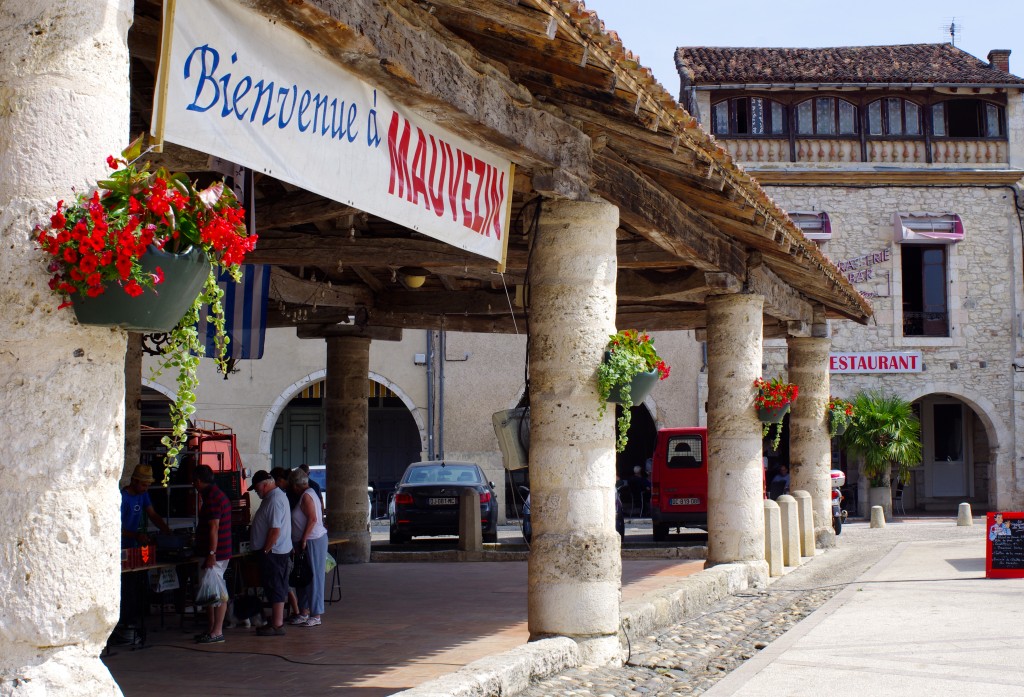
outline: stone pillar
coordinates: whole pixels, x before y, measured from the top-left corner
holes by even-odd
[[[776,502],[770,499],[763,499],[765,532],[765,545],[764,550],[765,558],[768,564],[770,576],[777,577],[783,574],[784,569],[782,529],[780,507]]]
[[[326,430],[327,523],[330,537],[346,537],[349,541],[339,547],[338,563],[366,563],[370,557],[370,534],[368,524],[369,503],[367,495],[368,477],[368,388],[370,339],[359,337],[328,337],[324,399]]]
[[[123,464],[125,332],[76,325],[71,309],[56,310],[60,300],[49,292],[44,256],[34,248],[34,225],[47,223],[58,199],[70,199],[73,187],[84,191],[109,172],[104,158],[119,153],[128,142],[129,110],[127,31],[132,18],[130,1],[84,2],[65,0],[25,0],[4,5],[0,18],[0,54],[5,68],[0,76],[0,243],[0,394],[0,418],[4,435],[0,442],[0,511],[0,588],[4,588],[0,650],[0,694],[120,695],[119,689],[98,657],[117,618],[119,601],[119,496],[117,484]]]
[[[707,303],[708,403],[708,565],[739,561],[764,563],[763,474],[761,425],[754,407],[754,380],[761,375],[762,351],[762,319],[763,297],[755,294],[733,294],[708,297]]]
[[[562,635],[577,640],[587,663],[598,664],[621,660],[618,640],[621,570],[620,541],[614,527],[615,495],[614,410],[611,405],[599,420],[596,372],[610,335],[615,332],[615,308],[617,208],[608,204],[559,201],[543,204],[531,262],[531,313],[529,346],[531,407],[530,480],[533,535],[528,568],[528,614],[531,639]]]
[[[815,542],[818,547],[834,547],[835,537],[831,514],[831,445],[826,407],[830,393],[828,363],[831,338],[789,337],[788,342],[788,379],[799,386],[799,397],[791,406],[789,426],[790,460],[790,491],[803,490],[811,494]]]
[[[142,334],[131,332],[128,335],[126,356],[124,364],[125,378],[125,444],[124,467],[121,474],[121,487],[128,485],[133,468],[141,461],[141,409],[142,387]]]

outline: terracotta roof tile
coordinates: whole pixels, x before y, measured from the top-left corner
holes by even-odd
[[[1024,85],[1024,80],[997,68],[950,44],[908,44],[904,45],[819,48],[767,48],[679,47],[675,55],[677,68],[689,84],[870,83],[933,83],[967,85],[993,84],[1004,85]]]

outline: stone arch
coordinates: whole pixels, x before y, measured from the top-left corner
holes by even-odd
[[[1013,444],[1013,437],[992,401],[984,396],[964,387],[960,384],[934,381],[915,389],[909,390],[901,396],[911,402],[933,395],[946,395],[958,399],[971,408],[985,428],[993,461],[994,473],[994,480],[988,493],[989,505],[995,507],[1006,507],[1011,505],[1012,491],[999,484],[1012,481],[1013,454],[1008,450],[1008,444]]]
[[[259,454],[270,456],[271,442],[274,428],[280,415],[294,397],[308,386],[326,378],[326,369],[321,369],[307,374],[284,389],[274,401],[264,416],[260,431],[259,442]],[[427,429],[419,410],[408,394],[403,391],[399,386],[380,374],[370,371],[367,378],[386,387],[400,398],[416,423],[421,442],[421,450],[425,450],[427,441]]]
[[[159,392],[173,401],[176,399],[176,395],[175,391],[156,381],[143,377],[142,380],[142,386],[150,388],[157,392]]]

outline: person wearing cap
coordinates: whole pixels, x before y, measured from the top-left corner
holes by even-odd
[[[292,551],[290,506],[285,492],[278,488],[272,475],[263,469],[253,475],[251,487],[262,501],[251,522],[250,539],[254,552],[258,555],[261,580],[267,600],[271,603],[272,612],[270,623],[256,630],[258,636],[280,636],[285,634],[284,623],[284,606],[289,588],[288,580],[290,555]]]
[[[140,464],[135,467],[129,485],[122,490],[121,516],[122,534],[122,548],[135,548],[149,544],[150,538],[146,531],[146,519],[150,521],[163,533],[170,533],[171,529],[159,514],[155,511],[147,490],[154,481],[152,466]]]

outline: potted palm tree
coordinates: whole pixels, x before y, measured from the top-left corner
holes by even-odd
[[[905,484],[909,481],[911,467],[920,464],[922,453],[920,434],[920,422],[914,414],[910,403],[896,395],[887,395],[877,391],[861,393],[855,397],[853,405],[854,417],[842,437],[844,445],[850,453],[864,458],[862,471],[868,482],[868,506],[881,505],[888,521],[892,516],[891,474],[895,469],[897,480]]]

